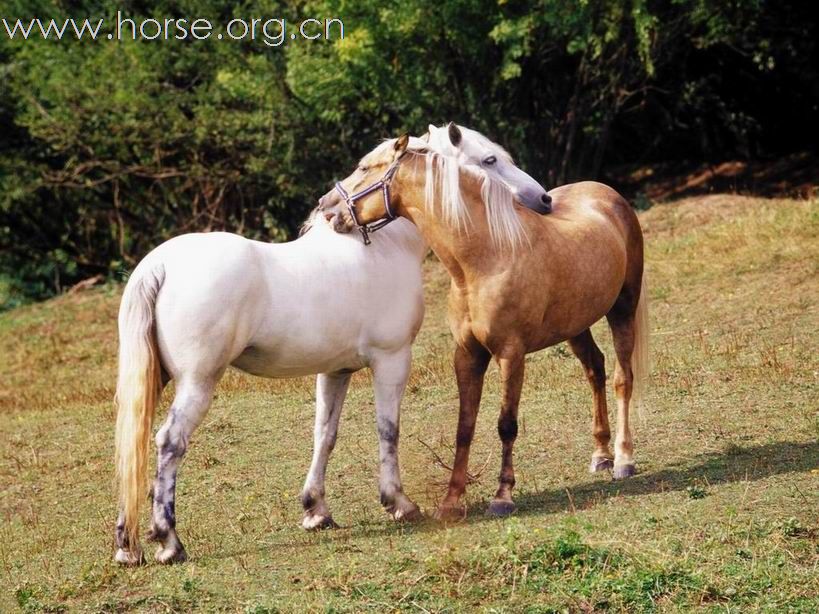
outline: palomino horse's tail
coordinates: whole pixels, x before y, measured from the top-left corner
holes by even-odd
[[[164,278],[164,269],[160,266],[140,274],[129,281],[124,292],[119,314],[119,368],[115,402],[118,408],[115,441],[115,463],[120,496],[120,510],[124,518],[128,544],[133,551],[138,550],[139,508],[146,496],[149,459],[149,447],[155,410],[161,389],[161,370],[158,348],[155,336],[154,315],[156,299]]]
[[[642,403],[649,373],[649,332],[648,309],[648,291],[645,272],[644,270],[642,277],[640,295],[635,315],[634,326],[635,339],[631,362],[632,362],[633,384],[632,399],[638,414],[642,416]]]

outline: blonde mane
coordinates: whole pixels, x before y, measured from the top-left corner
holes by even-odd
[[[457,232],[468,232],[472,222],[469,210],[463,199],[459,173],[464,172],[477,179],[481,186],[481,199],[483,204],[492,245],[497,249],[508,249],[514,252],[529,240],[517,211],[511,191],[505,184],[492,178],[480,168],[460,165],[457,158],[435,149],[433,144],[424,142],[422,147],[412,147],[416,143],[411,143],[410,151],[425,154],[425,207],[431,211],[435,209],[435,203],[440,203],[440,210],[444,221]],[[469,138],[480,138],[485,146],[511,162],[511,158],[507,152],[478,133],[470,130]]]

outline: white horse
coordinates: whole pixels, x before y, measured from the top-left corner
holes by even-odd
[[[368,366],[373,371],[381,465],[380,486],[382,503],[396,520],[416,517],[419,509],[402,492],[397,455],[399,406],[410,369],[411,344],[423,320],[421,262],[427,248],[412,224],[398,219],[366,247],[356,234],[338,235],[318,216],[312,228],[297,241],[271,245],[226,233],[186,234],[161,244],[140,262],[124,290],[119,317],[120,346],[117,397],[116,462],[119,476],[121,513],[116,527],[117,561],[132,565],[142,560],[138,539],[138,508],[145,495],[152,420],[159,391],[170,378],[176,382],[175,396],[166,420],[156,434],[157,460],[150,539],[161,543],[155,558],[162,563],[184,561],[186,553],[177,535],[174,498],[177,469],[195,428],[201,423],[211,403],[214,388],[229,365],[262,377],[291,377],[318,373],[313,458],[302,496],[305,529],[333,525],[323,494],[326,463],[335,441],[340,412],[352,372]]]
[[[146,496],[150,437],[159,393],[170,380],[175,380],[175,396],[167,417],[156,434],[157,464],[149,538],[160,543],[155,559],[161,563],[183,562],[187,556],[176,532],[175,493],[177,471],[195,428],[201,423],[211,403],[214,389],[228,365],[262,377],[291,377],[318,373],[313,457],[302,495],[305,529],[335,526],[324,497],[327,460],[335,443],[341,410],[352,372],[368,366],[373,372],[380,455],[380,491],[382,504],[395,520],[411,520],[421,515],[417,506],[403,493],[397,456],[400,404],[409,373],[412,343],[423,321],[421,262],[428,249],[412,223],[396,219],[366,245],[357,234],[337,234],[322,216],[313,216],[311,227],[301,238],[285,244],[269,244],[226,233],[186,234],[165,242],[142,259],[126,285],[119,313],[119,374],[117,388],[116,464],[120,491],[120,512],[116,527],[116,562],[132,565],[143,561],[138,532],[140,503]],[[512,189],[546,193],[530,176],[514,175]],[[497,145],[494,155],[508,157]]]

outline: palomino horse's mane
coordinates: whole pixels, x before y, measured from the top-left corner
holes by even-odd
[[[481,199],[483,203],[492,245],[497,248],[514,250],[529,241],[515,206],[512,192],[505,184],[492,178],[484,170],[474,166],[460,165],[458,159],[438,150],[425,138],[410,137],[407,153],[423,156],[425,161],[425,207],[430,211],[434,211],[436,202],[440,202],[441,210],[444,221],[458,232],[467,232],[472,222],[468,208],[463,200],[459,173],[464,172],[476,179],[481,184]],[[476,140],[485,150],[512,163],[512,158],[507,151],[478,132],[461,127],[465,137]],[[305,235],[317,222],[318,207],[311,212],[299,230],[299,236]],[[394,140],[384,140],[370,155],[378,155],[392,144]]]
[[[479,167],[460,165],[458,159],[437,151],[432,143],[421,141],[421,145],[411,142],[408,151],[425,155],[425,207],[433,211],[435,202],[440,202],[444,221],[458,232],[464,231],[468,232],[471,221],[469,210],[463,199],[459,173],[464,172],[475,178],[481,184],[481,196],[492,244],[495,248],[515,250],[529,241],[515,206],[512,192],[504,183],[494,179]],[[496,156],[512,162],[511,156],[501,147],[475,131],[461,128],[466,137],[478,140],[482,147]]]

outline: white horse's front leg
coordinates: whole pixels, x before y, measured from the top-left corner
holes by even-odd
[[[421,515],[419,508],[403,493],[399,468],[398,450],[400,426],[400,405],[409,375],[411,359],[411,350],[409,345],[398,352],[379,356],[372,362],[375,395],[377,428],[379,439],[380,463],[380,500],[385,509],[397,521],[411,521],[419,519]]]
[[[325,501],[325,477],[328,460],[336,441],[340,415],[351,377],[351,373],[336,373],[334,374],[318,374],[316,386],[316,406],[313,455],[310,469],[304,485],[301,498],[304,509],[303,527],[309,530],[336,527]]]

